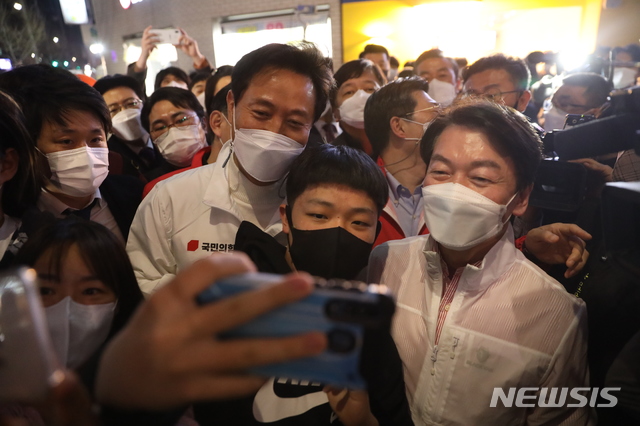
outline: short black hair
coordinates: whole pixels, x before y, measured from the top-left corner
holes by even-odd
[[[392,68],[399,68],[399,62],[397,58],[393,56],[392,55],[389,59],[391,69]]]
[[[207,110],[208,117],[214,111],[221,111],[226,117],[228,110],[226,99],[228,93],[231,89],[231,85],[229,83],[228,85],[219,90],[217,94],[213,98],[210,105],[210,109]]]
[[[315,100],[313,122],[317,121],[324,110],[333,82],[327,62],[320,51],[311,43],[304,43],[296,46],[275,43],[266,45],[251,52],[242,57],[235,66],[232,75],[231,89],[234,97],[235,103],[239,103],[254,77],[269,69],[285,69],[309,78],[313,85],[315,93]]]
[[[69,252],[70,248],[75,245],[90,271],[101,281],[112,290],[117,298],[115,313],[110,332],[111,337],[124,326],[139,304],[143,302],[143,297],[134,274],[132,265],[123,245],[110,230],[98,223],[81,219],[75,216],[70,217],[47,224],[31,236],[18,253],[15,260],[17,264],[32,266],[47,252],[51,253],[49,269],[55,273],[61,269],[62,262]]]
[[[573,73],[569,75],[562,80],[562,85],[577,86],[586,88],[584,94],[591,108],[600,107],[606,102],[612,89],[612,84],[602,76],[598,74],[590,72]]]
[[[433,49],[423,52],[414,62],[413,67],[415,72],[420,63],[428,59],[434,58],[438,58],[443,59],[449,63],[454,71],[456,80],[459,76],[459,67],[457,63],[454,59],[444,56],[444,54],[441,50],[436,48],[437,49]]]
[[[305,191],[319,185],[330,184],[343,185],[352,189],[364,192],[368,195],[377,207],[377,215],[379,216],[387,202],[389,191],[387,181],[377,164],[365,152],[346,146],[336,146],[328,144],[309,146],[293,161],[286,183],[286,194],[288,205],[292,207],[299,196]]]
[[[528,90],[531,83],[531,74],[527,65],[522,59],[506,56],[503,54],[496,54],[485,57],[479,59],[466,69],[463,73],[463,82],[466,83],[471,76],[489,70],[503,70],[507,72],[517,90],[523,91]]]
[[[205,88],[205,104],[207,112],[207,116],[210,116],[210,114],[213,110],[210,105],[215,95],[214,92],[217,85],[221,78],[227,76],[231,76],[234,68],[233,66],[226,65],[218,68],[216,72],[208,79]],[[226,104],[225,106],[225,112],[226,110]]]
[[[111,90],[118,87],[127,87],[133,90],[139,98],[144,101],[145,97],[142,88],[138,81],[129,76],[118,74],[109,76],[106,76],[97,80],[93,87],[102,95]]]
[[[386,54],[387,58],[391,59],[388,50],[383,46],[374,44],[370,44],[365,46],[364,50],[360,53],[359,58],[361,59],[365,57],[365,55],[370,54]]]
[[[154,91],[154,92],[145,103],[141,112],[141,123],[144,129],[148,132],[150,132],[150,128],[149,115],[154,105],[159,102],[165,100],[171,102],[174,106],[191,110],[195,112],[203,124],[205,120],[205,111],[195,95],[190,91],[175,87],[164,87]]]
[[[387,146],[389,142],[390,131],[390,121],[392,117],[405,117],[415,109],[417,102],[412,96],[414,92],[421,91],[428,92],[428,83],[424,80],[416,76],[405,79],[401,78],[389,83],[370,96],[366,103],[364,111],[365,131],[373,149],[372,157],[377,158]]]
[[[191,91],[194,85],[202,81],[207,81],[213,75],[209,72],[205,71],[196,71],[198,72],[191,73],[189,77],[190,78],[190,82],[188,85],[188,89]]]
[[[176,78],[184,82],[188,86],[190,85],[190,81],[189,77],[183,69],[176,67],[169,67],[160,71],[156,76],[154,86],[154,90],[161,88],[161,84],[164,79],[167,75],[172,75]]]
[[[358,78],[368,71],[372,72],[375,78],[382,87],[387,82],[380,68],[373,62],[367,59],[359,59],[350,61],[342,65],[335,74],[334,77],[336,83],[331,93],[331,103],[334,108],[338,89],[347,81],[354,78]]]
[[[9,148],[16,151],[18,158],[18,167],[16,175],[4,184],[1,198],[3,212],[11,217],[21,217],[29,207],[35,206],[42,187],[42,177],[38,170],[38,158],[35,151],[34,144],[31,140],[25,125],[25,120],[17,103],[8,95],[0,90],[0,139],[0,157],[4,156]]]
[[[519,191],[534,183],[537,169],[542,159],[541,142],[536,131],[524,115],[513,109],[487,99],[479,98],[468,98],[459,101],[445,110],[431,123],[421,141],[421,155],[426,164],[429,164],[435,144],[446,128],[453,126],[460,126],[482,132],[487,138],[492,147],[502,156],[510,158],[514,164],[514,171],[516,175],[516,186]]]
[[[0,75],[0,89],[11,95],[20,106],[25,117],[26,125],[31,137],[32,142],[36,145],[44,122],[51,122],[64,125],[68,122],[68,114],[73,111],[82,111],[90,113],[96,116],[103,126],[105,133],[111,131],[111,117],[107,106],[102,96],[97,90],[80,80],[70,72],[44,64],[36,64],[19,67]]]

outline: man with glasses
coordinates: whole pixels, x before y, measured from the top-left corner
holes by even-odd
[[[166,168],[167,164],[151,142],[148,132],[144,130],[141,124],[141,113],[144,98],[141,87],[133,77],[118,75],[103,77],[96,82],[94,87],[103,97],[107,104],[112,121],[112,134],[108,141],[109,152],[119,153],[123,161],[120,173],[140,178],[144,181],[151,180],[167,172]],[[113,164],[112,173],[116,171]]]
[[[482,96],[511,107],[520,112],[524,112],[531,98],[529,87],[531,78],[529,69],[524,61],[520,59],[506,56],[502,54],[498,54],[480,58],[463,73],[463,96]]]
[[[399,79],[390,83],[371,95],[365,107],[365,130],[373,148],[373,154],[386,177],[389,185],[389,199],[380,217],[381,229],[375,243],[377,245],[387,241],[428,233],[423,216],[422,184],[426,171],[426,166],[420,155],[419,142],[430,122],[436,117],[440,107],[427,93],[429,85],[426,81],[417,77],[411,77],[406,79]]]

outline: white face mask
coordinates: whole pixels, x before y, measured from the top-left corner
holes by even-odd
[[[429,96],[437,102],[444,107],[451,105],[457,95],[454,85],[448,82],[444,82],[437,79],[433,79],[427,84],[429,85],[428,92]]]
[[[340,121],[345,123],[355,128],[364,129],[364,110],[367,100],[370,96],[370,94],[360,89],[356,91],[356,93],[349,98],[345,100],[339,108],[340,117]]]
[[[443,246],[452,250],[460,251],[469,249],[491,238],[499,233],[508,219],[503,220],[508,206],[513,200],[517,194],[517,192],[506,205],[500,205],[463,185],[454,183],[443,183],[430,185],[422,188],[424,204],[425,222],[432,238]]]
[[[108,148],[90,148],[85,146],[77,149],[61,151],[46,154],[52,174],[50,180],[54,186],[58,188],[62,193],[74,197],[85,197],[94,194],[97,189],[102,183],[109,173]]]
[[[636,82],[636,76],[637,72],[635,69],[620,67],[614,69],[614,72],[612,80],[615,88],[620,89],[632,86],[634,86]]]
[[[117,113],[112,119],[112,132],[119,138],[125,141],[134,141],[141,140],[145,144],[147,139],[148,134],[142,127],[140,118],[141,114],[141,110],[132,108],[133,109],[125,109]]]
[[[548,109],[545,110],[543,114],[544,120],[544,130],[548,132],[554,130],[563,129],[565,124],[566,118],[567,113],[551,104]]]
[[[188,86],[187,84],[183,82],[179,82],[175,80],[172,81],[162,87],[174,87],[181,88],[185,90],[188,90]]]
[[[178,167],[186,167],[190,165],[193,158],[196,153],[207,145],[204,137],[204,133],[200,124],[196,124],[182,127],[174,127],[154,140],[162,156],[170,163]]]
[[[205,99],[205,94],[204,90],[201,94],[197,95],[197,98],[202,107],[206,110]]]
[[[81,366],[105,341],[109,333],[114,315],[115,302],[111,303],[95,305],[85,305],[77,303],[67,296],[55,305],[45,308],[45,314],[48,323],[48,327],[56,353],[59,357],[59,361],[67,367],[72,369]]]

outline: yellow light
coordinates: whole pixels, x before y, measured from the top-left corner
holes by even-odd
[[[367,36],[371,38],[387,38],[394,33],[393,28],[389,24],[381,22],[372,22],[363,29],[363,33]]]

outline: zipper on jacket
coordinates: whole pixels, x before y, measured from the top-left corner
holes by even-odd
[[[455,337],[453,339],[452,352],[450,356],[451,359],[454,359],[455,357],[455,350],[458,344],[459,340],[459,338]]]
[[[431,356],[431,360],[433,363],[431,371],[431,375],[434,375],[435,373],[435,364],[437,360],[437,356],[439,348],[438,345],[435,345],[432,352]]]

